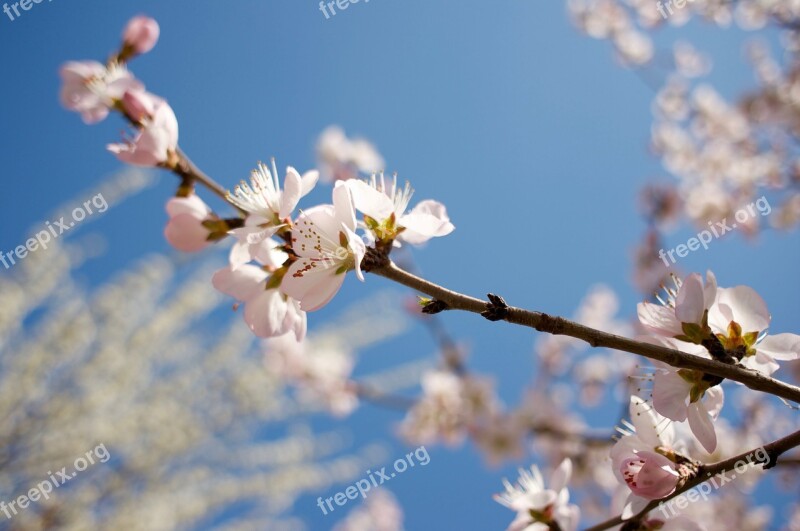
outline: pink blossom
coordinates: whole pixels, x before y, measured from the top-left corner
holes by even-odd
[[[65,108],[80,113],[85,123],[90,124],[101,121],[107,117],[110,108],[129,90],[143,90],[143,85],[133,77],[124,66],[113,64],[107,67],[95,61],[73,61],[65,64],[61,67],[60,72],[63,84],[60,96],[61,102]]]
[[[371,218],[377,225],[372,227],[368,221],[367,225],[377,239],[390,238],[398,238],[412,244],[419,245],[434,237],[449,235],[455,228],[451,221],[443,204],[433,200],[425,200],[416,205],[410,212],[406,213],[413,191],[408,183],[402,188],[398,188],[396,175],[388,184],[381,173],[380,177],[373,175],[369,181],[351,180],[347,184],[352,194],[355,208]]]
[[[152,94],[148,93],[143,90],[127,90],[123,96],[121,101],[123,109],[127,115],[136,122],[142,122],[148,119],[152,119],[156,109],[157,104],[164,101],[160,98]]]
[[[293,331],[296,340],[301,341],[305,337],[307,325],[306,314],[302,311],[298,302],[282,293],[275,287],[268,284],[270,273],[255,265],[246,264],[237,268],[227,267],[216,272],[211,282],[217,290],[233,297],[245,304],[244,320],[255,334],[260,337],[276,337]],[[281,264],[286,258],[286,254],[279,250],[277,242],[266,240],[262,245],[271,247],[268,252],[275,254],[269,261]]]
[[[124,45],[133,50],[135,54],[143,54],[149,52],[156,44],[159,38],[160,33],[160,29],[156,20],[146,16],[138,16],[131,19],[128,23],[124,31],[123,36]]]
[[[346,136],[344,131],[339,126],[330,126],[323,131],[319,138],[316,149],[322,172],[322,178],[328,182],[351,179],[359,177],[359,172],[368,174],[377,172],[382,170],[384,166],[384,160],[378,151],[369,141],[362,139],[351,139]]]
[[[653,406],[661,415],[678,422],[689,421],[689,426],[695,436],[710,454],[716,449],[717,440],[714,422],[718,417],[724,404],[724,392],[719,385],[712,386],[703,373],[699,371],[675,368],[660,362],[654,362],[656,369],[653,382]],[[701,346],[661,337],[644,337],[639,340],[678,350],[707,359],[711,359],[709,353]]]
[[[646,451],[640,451],[634,456],[629,457],[621,463],[619,471],[633,494],[648,499],[660,499],[672,493],[675,489],[680,476],[675,469],[675,464],[663,455]]]
[[[580,509],[575,505],[569,503],[569,493],[567,486],[572,473],[572,461],[567,458],[553,471],[547,488],[538,467],[534,464],[529,471],[520,469],[520,476],[517,485],[513,485],[504,479],[505,492],[494,496],[495,501],[517,512],[517,516],[507,529],[509,531],[548,530],[554,524],[564,531],[573,531],[577,528],[580,518]]]
[[[622,436],[612,448],[610,453],[613,471],[619,481],[627,486],[630,492],[623,513],[627,517],[641,510],[649,500],[663,498],[674,491],[680,478],[677,465],[660,452],[670,451],[674,443],[674,430],[672,424],[665,424],[665,419],[655,411],[651,405],[639,397],[632,395],[629,407],[631,423],[625,423],[625,429],[619,429]]]
[[[643,326],[654,333],[669,337],[678,337],[686,335],[684,324],[694,325],[701,329],[705,313],[715,301],[717,287],[716,278],[712,272],[708,271],[706,275],[706,283],[704,287],[701,275],[696,273],[690,274],[682,281],[675,280],[677,290],[664,288],[668,298],[662,301],[661,305],[648,302],[638,303],[637,310],[639,319]]]
[[[157,166],[166,164],[177,149],[178,141],[178,123],[173,110],[164,100],[156,102],[152,118],[145,119],[141,128],[133,139],[122,143],[108,144],[107,149],[116,155],[122,161],[130,164],[142,166]]]
[[[302,176],[291,166],[287,167],[283,189],[280,186],[275,158],[271,162],[271,169],[261,162],[251,173],[250,184],[243,181],[232,192],[228,192],[228,200],[248,214],[244,227],[230,231],[239,241],[231,255],[231,264],[235,267],[257,257],[252,253],[261,241],[272,236],[279,230],[287,226],[290,217],[301,199],[313,190],[319,178],[318,172],[314,170],[306,172]]]
[[[777,360],[788,361],[800,358],[800,336],[788,333],[769,335],[767,331],[771,320],[771,316],[764,301],[753,289],[746,286],[739,286],[732,288],[720,288],[717,295],[716,303],[709,312],[708,321],[711,328],[726,349],[741,359],[741,364],[769,376],[779,368]]]
[[[167,240],[174,248],[184,252],[196,252],[202,250],[211,243],[208,239],[210,232],[202,223],[212,218],[212,211],[197,195],[192,194],[187,197],[174,197],[167,202],[166,209],[170,219],[167,224],[164,233]]]
[[[312,339],[300,342],[294,335],[288,334],[272,338],[265,342],[265,364],[269,372],[282,381],[289,381],[297,385],[297,392],[300,398],[315,402],[323,402],[334,415],[343,416],[350,414],[358,405],[358,398],[350,379],[354,364],[353,354],[336,343]]]
[[[363,241],[355,234],[356,224],[355,215],[350,194],[343,181],[339,181],[334,188],[333,197],[333,205],[322,205],[305,211],[296,222],[292,231],[293,249],[299,258],[290,267],[281,285],[281,290],[287,295],[299,301],[302,308],[306,311],[314,311],[324,306],[332,299],[342,286],[347,271],[355,270],[358,278],[363,281],[364,277],[360,265],[366,251]]]

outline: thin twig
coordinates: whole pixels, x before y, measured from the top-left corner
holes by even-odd
[[[637,521],[644,517],[648,512],[656,508],[662,503],[680,495],[685,492],[705,482],[719,474],[723,474],[733,470],[739,462],[750,463],[750,459],[760,449],[764,450],[769,459],[766,463],[762,463],[765,469],[776,466],[779,457],[785,452],[800,445],[800,430],[764,446],[713,464],[699,466],[697,475],[688,481],[674,492],[665,498],[651,501],[645,508],[631,518],[626,520],[619,516],[610,519],[587,529],[586,531],[599,531],[611,528],[619,525],[626,521]]]
[[[401,269],[391,262],[384,263],[373,261],[365,265],[369,272],[389,279],[432,297],[443,304],[445,310],[461,310],[479,314],[491,320],[504,320],[510,323],[524,326],[555,335],[565,335],[582,340],[594,347],[603,347],[636,354],[665,363],[673,367],[694,370],[739,382],[754,390],[772,394],[787,400],[800,403],[800,388],[790,384],[768,377],[757,371],[704,358],[661,346],[634,340],[597,330],[563,318],[542,313],[503,305],[502,297],[490,296],[490,301],[482,300],[453,291],[416,276]]]

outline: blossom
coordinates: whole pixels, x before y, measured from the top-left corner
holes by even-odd
[[[745,286],[730,288],[719,288],[712,272],[708,271],[705,287],[699,274],[692,273],[682,282],[676,281],[677,291],[665,288],[668,298],[661,305],[645,302],[638,305],[639,319],[645,328],[657,334],[693,343],[706,345],[708,340],[718,341],[727,353],[746,367],[770,375],[780,368],[776,360],[796,360],[800,355],[800,336],[788,333],[772,335],[767,333],[771,318],[765,302],[752,288]]]
[[[181,251],[188,252],[194,252],[202,250],[210,244],[209,237],[211,233],[209,229],[204,226],[203,222],[214,218],[211,209],[195,193],[187,197],[174,197],[167,202],[166,209],[170,219],[166,226],[164,233],[167,240],[172,246]]]
[[[707,323],[728,352],[733,352],[741,364],[769,376],[779,368],[777,360],[796,360],[800,355],[800,336],[788,333],[768,335],[767,330],[772,320],[765,302],[752,288],[745,286],[739,286],[732,288],[719,288],[716,303],[709,312]]]
[[[485,424],[497,415],[497,407],[496,398],[490,381],[484,378],[466,375],[459,375],[449,371],[435,370],[423,373],[421,380],[422,396],[411,409],[404,420],[401,429],[405,438],[416,443],[427,444],[442,440],[447,444],[457,444],[463,440],[469,428],[478,424]]]
[[[280,187],[275,159],[272,159],[272,172],[265,164],[259,163],[257,168],[251,172],[250,185],[243,181],[235,188],[233,193],[228,193],[228,200],[252,215],[262,218],[264,223],[279,225],[283,224],[285,219],[290,216],[302,197],[308,194],[317,183],[319,174],[316,170],[310,171],[301,176],[293,167],[287,167],[283,191]]]
[[[686,369],[678,369],[663,363],[655,361],[656,369],[653,382],[653,406],[658,413],[674,421],[681,422],[688,420],[691,431],[706,450],[711,453],[715,450],[717,443],[714,422],[718,417],[724,404],[724,392],[716,383],[714,377],[710,377],[699,371]],[[645,337],[640,340],[674,349],[710,360],[710,354],[701,346],[661,337]]]
[[[378,151],[369,141],[362,139],[349,139],[341,128],[337,126],[330,126],[323,131],[318,140],[316,150],[322,172],[323,179],[330,182],[355,178],[361,173],[373,173],[382,170],[384,166],[384,160]]]
[[[306,334],[307,324],[306,313],[302,311],[298,302],[280,291],[275,284],[280,283],[280,277],[270,273],[271,266],[259,267],[249,263],[236,268],[229,266],[218,271],[213,275],[212,284],[217,290],[233,297],[245,304],[244,320],[255,334],[260,337],[273,337],[292,332],[298,341],[302,341]],[[288,256],[278,248],[278,243],[268,239],[261,243],[265,249],[260,254],[272,255],[268,260],[271,263],[283,263]]]
[[[124,47],[128,48],[136,54],[141,54],[149,52],[156,44],[159,38],[160,30],[158,23],[154,19],[144,16],[138,16],[131,19],[128,23],[123,33],[123,37]]]
[[[283,381],[290,381],[296,384],[301,396],[315,402],[324,402],[332,413],[342,417],[350,413],[358,406],[358,398],[354,388],[349,379],[354,366],[354,360],[352,354],[342,348],[337,343],[312,340],[301,341],[291,334],[270,338],[265,343],[265,354],[264,361],[269,373]]]
[[[313,189],[318,181],[319,173],[315,170],[307,172],[301,176],[293,167],[287,167],[283,191],[280,187],[275,159],[272,159],[272,167],[271,171],[264,163],[259,163],[257,168],[251,172],[250,184],[243,181],[235,188],[233,193],[227,193],[227,200],[249,214],[244,226],[230,232],[240,241],[232,258],[232,265],[237,266],[254,258],[253,252],[260,242],[270,237],[280,228],[284,226],[301,199]]]
[[[690,274],[682,281],[674,278],[676,289],[664,288],[667,296],[666,300],[659,298],[661,305],[649,302],[645,302],[637,304],[637,312],[641,324],[650,331],[663,336],[680,338],[700,343],[705,326],[706,312],[715,301],[717,286],[716,278],[712,272],[708,270],[704,287],[701,275],[694,273]]]
[[[72,61],[66,63],[61,67],[60,72],[63,84],[60,96],[61,102],[65,108],[80,113],[84,123],[91,124],[101,121],[107,117],[110,108],[123,97],[127,90],[142,90],[143,86],[124,66],[114,63],[107,67],[96,61]]]
[[[506,491],[493,497],[497,502],[517,512],[517,516],[506,531],[548,531],[555,524],[564,531],[576,530],[580,519],[580,510],[577,505],[569,504],[569,492],[567,487],[572,471],[572,461],[568,458],[562,461],[552,474],[547,488],[538,467],[534,464],[529,471],[520,469],[520,476],[517,485],[511,485],[507,480],[503,480]]]
[[[295,223],[291,233],[293,249],[298,258],[289,268],[281,285],[281,290],[287,295],[298,300],[305,311],[315,311],[328,303],[341,288],[347,271],[355,269],[357,277],[363,281],[364,276],[361,270],[361,262],[366,252],[366,246],[355,233],[356,225],[355,213],[348,188],[341,181],[336,183],[333,193],[333,205],[321,205],[305,211]]]
[[[525,439],[526,428],[521,417],[517,415],[498,413],[492,415],[472,428],[472,436],[475,443],[483,452],[488,461],[492,465],[498,465],[505,460],[523,458],[524,452],[522,444]]]
[[[142,166],[158,166],[167,164],[176,152],[178,144],[178,123],[174,112],[167,102],[160,99],[153,104],[152,116],[145,116],[142,121],[142,126],[134,138],[121,143],[107,145],[107,149],[113,153],[122,161],[130,164]]]
[[[143,90],[136,89],[126,91],[121,100],[121,106],[126,115],[135,122],[140,123],[147,119],[151,119],[155,112],[157,103],[165,101],[161,98]]]
[[[627,518],[643,509],[649,500],[660,499],[670,494],[676,489],[680,476],[677,464],[665,455],[672,451],[674,439],[674,428],[669,424],[664,424],[666,420],[641,398],[632,395],[629,407],[631,423],[625,423],[625,429],[619,429],[622,436],[610,451],[613,471],[619,481],[627,486],[630,491],[622,517]]]
[[[434,237],[444,236],[451,233],[455,227],[450,221],[445,208],[441,203],[431,200],[422,201],[406,215],[406,210],[414,191],[407,182],[404,188],[398,188],[396,175],[388,184],[381,173],[379,178],[374,174],[368,182],[353,179],[347,183],[352,193],[355,208],[365,214],[365,222],[377,239],[393,239],[397,237],[411,244],[421,244]]]

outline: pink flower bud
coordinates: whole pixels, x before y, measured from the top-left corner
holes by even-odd
[[[146,92],[139,90],[128,91],[123,95],[122,102],[123,108],[127,115],[131,117],[134,121],[140,122],[145,119],[151,119],[155,111],[156,105],[159,100],[154,96]]]
[[[130,20],[127,25],[123,34],[124,45],[131,48],[137,54],[141,54],[149,52],[155,45],[159,39],[160,29],[158,23],[152,18],[144,16],[137,16]]]
[[[134,138],[120,143],[107,145],[107,149],[113,153],[122,161],[129,164],[144,166],[157,166],[167,163],[177,148],[178,142],[178,123],[173,110],[165,101],[161,100],[156,102],[152,118],[144,121],[143,125]]]
[[[210,244],[208,240],[209,230],[201,224],[211,216],[211,209],[196,195],[192,194],[188,197],[176,197],[169,200],[166,207],[170,218],[164,232],[167,241],[175,248],[184,252],[196,252],[202,250]]]
[[[620,467],[620,473],[633,494],[648,499],[660,499],[672,493],[675,489],[680,478],[673,462],[658,453],[642,451],[624,460]]]

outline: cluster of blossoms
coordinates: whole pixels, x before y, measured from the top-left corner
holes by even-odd
[[[229,255],[229,266],[215,273],[212,285],[244,306],[244,319],[256,336],[267,338],[292,333],[299,342],[305,338],[307,327],[306,312],[321,309],[337,294],[350,270],[363,282],[361,263],[369,248],[378,249],[385,255],[402,242],[419,245],[432,238],[447,235],[455,229],[443,204],[427,199],[408,209],[414,191],[407,185],[398,187],[397,178],[387,179],[382,173],[364,181],[353,178],[366,169],[376,170],[383,160],[367,141],[349,140],[340,129],[331,128],[323,134],[318,147],[327,178],[335,180],[331,204],[313,206],[294,216],[300,200],[314,189],[321,175],[315,170],[301,174],[291,166],[286,169],[282,187],[274,158],[270,167],[262,163],[252,172],[249,183],[242,181],[225,199],[242,213],[240,218],[222,219],[194,192],[193,182],[180,165],[186,164],[178,148],[178,123],[174,112],[164,99],[145,91],[143,83],[135,79],[125,65],[128,60],[153,48],[159,36],[158,23],[146,17],[136,17],[127,24],[120,51],[105,65],[92,61],[66,63],[61,72],[63,80],[62,103],[69,109],[80,113],[86,123],[95,123],[105,118],[111,110],[120,110],[136,130],[135,137],[107,147],[124,162],[142,166],[169,168],[185,176],[176,196],[167,203],[168,222],[164,236],[177,249],[189,252],[200,251],[211,243],[231,235],[235,240]]]
[[[573,531],[577,529],[580,519],[580,510],[577,505],[569,503],[570,497],[567,487],[572,471],[572,462],[567,458],[555,469],[550,478],[548,489],[537,466],[532,466],[530,471],[520,470],[520,476],[516,486],[504,480],[505,492],[494,497],[497,501],[517,513],[517,516],[506,531],[545,531],[555,529],[566,531]]]
[[[385,166],[384,159],[372,143],[365,139],[360,138],[350,139],[339,126],[330,126],[321,133],[317,142],[316,150],[322,179],[327,182],[352,179],[364,174],[368,175],[380,172]]]
[[[362,265],[377,257],[384,265],[393,249],[404,244],[419,245],[454,231],[444,204],[427,199],[410,208],[413,190],[378,172],[385,162],[375,148],[365,140],[347,138],[340,128],[328,128],[316,145],[321,169],[301,173],[289,165],[281,176],[274,158],[269,165],[260,163],[232,192],[216,191],[239,212],[238,217],[220,218],[195,192],[195,182],[202,179],[178,148],[178,121],[166,100],[147,91],[126,68],[127,61],[154,48],[159,28],[154,20],[138,16],[127,25],[121,48],[105,65],[91,61],[67,63],[62,69],[62,102],[89,123],[101,122],[113,109],[123,114],[133,128],[133,137],[107,147],[123,162],[172,170],[183,179],[176,195],[167,202],[166,240],[178,250],[197,253],[216,241],[232,238],[227,264],[210,279],[215,289],[235,299],[251,332],[266,340],[270,373],[297,383],[310,399],[327,403],[334,414],[345,415],[358,405],[358,388],[350,381],[354,361],[348,349],[307,340],[307,314],[325,306],[339,293],[348,272],[365,281]],[[610,452],[611,470],[602,475],[590,462],[583,421],[562,411],[560,400],[537,385],[518,411],[504,411],[489,381],[458,366],[428,372],[421,377],[422,396],[409,411],[401,430],[406,439],[425,444],[440,440],[453,445],[470,436],[492,462],[522,456],[526,435],[551,436],[544,451],[559,462],[547,488],[537,467],[521,472],[519,482],[495,499],[518,514],[508,530],[576,529],[581,516],[565,485],[574,474],[616,491],[614,499],[624,519],[639,514],[649,502],[670,496],[698,472],[697,455],[718,453],[719,432],[731,434],[720,415],[724,401],[721,377],[656,363],[650,401],[633,394],[629,406],[630,418]],[[670,171],[684,177],[685,188],[651,187],[644,192],[646,216],[655,225],[669,226],[682,206],[694,221],[724,217],[760,185],[785,186],[800,173],[796,161],[789,175],[774,146],[762,149],[752,124],[757,115],[761,121],[794,120],[798,111],[783,112],[781,106],[796,106],[798,76],[783,77],[759,55],[761,77],[768,90],[752,98],[744,110],[727,104],[711,87],[699,86],[690,95],[684,80],[707,72],[708,64],[688,46],[678,46],[673,59],[682,78],[673,78],[657,98],[654,143]],[[639,304],[640,341],[772,375],[779,367],[778,362],[800,359],[800,335],[769,333],[771,317],[763,300],[749,287],[720,288],[710,271],[705,280],[697,273],[678,281],[656,302]],[[591,36],[612,38],[626,63],[645,64],[653,57],[652,45],[633,23],[632,10],[645,28],[659,24],[652,5],[645,1],[581,0],[569,3],[576,20]],[[580,400],[587,408],[600,403],[607,385],[631,375],[631,360],[599,354],[574,363],[574,352],[583,343],[565,335],[550,335],[536,344],[541,377],[569,375],[580,386]],[[590,293],[574,319],[586,326],[624,336],[630,335],[629,325],[614,318],[619,304],[613,292],[601,286]],[[637,259],[640,285],[659,283],[665,274],[656,259],[657,233],[653,231]],[[737,4],[745,17],[783,19],[798,15],[756,0]],[[645,515],[637,521],[640,529],[700,529],[684,515],[667,522]],[[299,209],[300,202],[316,189],[320,181],[333,183],[330,203]],[[695,0],[694,9],[720,23],[731,8],[718,3]],[[394,502],[387,499],[375,510],[355,514],[354,521],[380,520],[381,507],[390,512]],[[399,527],[397,515],[386,521],[385,529]]]
[[[750,287],[719,288],[714,274],[708,271],[705,284],[698,273],[689,274],[683,281],[675,279],[675,289],[667,288],[661,304],[646,302],[638,304],[638,314],[642,326],[654,335],[644,336],[639,339],[676,349],[697,356],[741,365],[769,376],[779,368],[777,361],[797,360],[800,355],[800,336],[793,334],[768,334],[771,316],[763,299]],[[717,443],[713,422],[718,416],[723,404],[723,392],[720,386],[721,379],[693,370],[679,369],[657,362],[653,386],[653,406],[661,415],[678,422],[687,420],[693,432],[708,452],[713,452]]]
[[[698,15],[708,22],[725,28],[733,22],[740,28],[746,30],[760,29],[770,21],[783,26],[792,26],[800,17],[800,6],[795,2],[784,2],[773,0],[744,0],[732,3],[715,0],[658,1],[642,0],[571,0],[568,4],[569,11],[575,25],[582,31],[593,38],[611,40],[618,54],[625,64],[640,66],[650,63],[655,58],[653,38],[647,33],[665,25],[684,26],[694,14]]]

